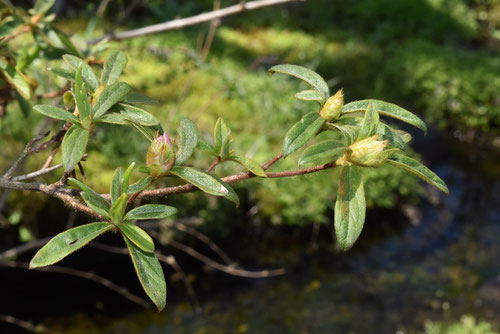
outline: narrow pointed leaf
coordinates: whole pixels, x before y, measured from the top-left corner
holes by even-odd
[[[81,64],[82,70],[82,77],[88,89],[93,93],[97,88],[99,84],[98,80],[95,74],[90,66],[80,58],[69,54],[65,54],[67,55],[63,55],[63,59],[76,71]]]
[[[232,187],[227,183],[222,180],[222,179],[215,175],[212,175],[218,182],[228,190],[228,195],[227,193],[224,197],[234,203],[235,203],[236,207],[239,207],[240,201],[239,203],[239,198],[238,196]]]
[[[127,220],[142,220],[163,219],[169,217],[177,213],[177,209],[166,205],[152,204],[147,204],[142,206],[141,206],[131,210],[127,213],[124,219]]]
[[[217,152],[215,147],[209,143],[204,140],[199,140],[198,143],[197,148],[213,155],[217,155]]]
[[[135,166],[135,162],[132,162],[127,168],[123,174],[122,193],[127,193],[129,180],[132,172]]]
[[[95,211],[107,218],[109,218],[109,211],[111,206],[109,202],[99,194],[89,187],[80,181],[73,178],[68,178],[68,184],[80,188],[83,192],[80,194],[88,206]]]
[[[375,109],[372,103],[369,103],[365,113],[357,139],[359,141],[372,136],[375,134],[379,121],[379,114]]]
[[[144,126],[141,125],[129,120],[127,120],[127,124],[128,124],[134,128],[139,132],[147,139],[151,142],[154,140],[156,134],[154,130],[148,127]]]
[[[69,173],[73,170],[76,165],[81,159],[85,153],[89,137],[89,130],[83,129],[78,125],[73,125],[68,131],[65,135],[62,142],[62,160],[65,172]]]
[[[117,50],[112,53],[106,60],[104,64],[103,71],[101,77],[101,83],[103,83],[107,86],[113,84],[118,81],[119,77],[126,65],[128,60],[125,54]]]
[[[69,52],[75,56],[80,57],[84,56],[83,55],[79,49],[73,44],[66,34],[59,30],[60,29],[52,28],[57,37],[64,46],[68,52]]]
[[[182,167],[178,166],[173,168],[170,172],[174,175],[179,177],[192,184],[204,192],[217,196],[229,197],[229,186],[223,184],[213,176],[205,172],[189,167]]]
[[[444,193],[448,195],[449,191],[444,181],[427,167],[418,161],[402,154],[395,154],[389,158],[388,163],[404,170],[420,178],[426,182],[432,185]]]
[[[47,13],[53,6],[55,2],[55,0],[37,0],[35,3],[34,8],[33,8],[36,13],[39,14],[43,15]]]
[[[41,267],[53,264],[61,260],[70,254],[79,249],[98,236],[113,228],[113,226],[106,222],[95,222],[70,229],[57,235],[53,238],[43,247],[36,253],[30,263],[30,269]]]
[[[160,311],[165,307],[166,301],[166,284],[162,268],[154,253],[143,251],[132,242],[128,240],[128,238],[124,237],[125,242],[129,250],[135,270],[140,282],[146,293],[157,307],[158,311]]]
[[[117,168],[114,173],[110,189],[111,201],[111,203],[114,203],[119,197],[122,193],[123,175],[123,171],[121,168]]]
[[[23,74],[23,73],[18,70],[2,58],[0,56],[0,72],[3,72],[5,78],[14,89],[22,96],[26,99],[30,101],[32,93],[31,88]]]
[[[358,238],[363,228],[366,211],[365,197],[362,176],[357,166],[344,166],[341,175],[335,209],[335,231],[338,243],[343,250],[347,250],[352,247],[355,242]]]
[[[229,144],[230,135],[231,131],[230,130],[227,126],[222,118],[219,118],[215,125],[214,134],[215,148],[217,153],[220,155],[224,152],[228,150],[223,147]],[[220,157],[224,158],[223,156]]]
[[[103,115],[97,119],[94,120],[94,122],[99,122],[112,124],[123,125],[129,125],[131,121],[130,122],[130,118],[125,115],[113,112],[109,113],[107,113]]]
[[[317,73],[307,68],[295,65],[287,64],[283,64],[281,65],[276,65],[269,69],[269,72],[272,74],[276,72],[293,76],[298,78],[306,82],[314,88],[319,92],[327,99],[330,95],[328,86],[324,79]]]
[[[150,176],[144,176],[135,183],[128,186],[127,192],[129,195],[137,193],[142,191],[148,187],[151,183],[152,181],[152,177]]]
[[[75,80],[75,76],[76,72],[75,71],[59,68],[50,68],[49,71],[63,78],[68,80],[73,81]]]
[[[35,110],[48,117],[49,117],[65,121],[79,124],[80,121],[76,116],[69,112],[61,108],[56,107],[49,105],[38,105],[33,107]]]
[[[381,115],[391,117],[403,121],[416,127],[420,129],[426,133],[427,129],[425,123],[417,116],[409,111],[394,104],[378,100],[371,100],[366,100],[354,101],[347,104],[343,106],[343,113],[347,113],[363,111],[367,109],[369,103],[372,103],[376,111]]]
[[[315,144],[310,146],[304,150],[299,160],[299,165],[302,165],[312,163],[326,163],[334,161],[341,157],[344,153],[346,149],[344,143],[334,140],[327,140]]]
[[[154,252],[155,249],[153,240],[144,230],[137,226],[128,222],[124,222],[117,226],[123,234],[131,241],[142,250],[146,252]]]
[[[109,211],[111,219],[113,223],[117,224],[121,223],[122,220],[124,215],[128,200],[128,196],[126,193],[122,193],[118,198],[113,204],[111,207],[110,211]]]
[[[322,107],[326,101],[326,98],[319,92],[315,90],[305,90],[295,94],[295,97],[300,100],[307,101],[314,101],[318,102]]]
[[[318,112],[312,112],[307,114],[289,130],[285,137],[284,145],[283,150],[284,157],[285,157],[299,149],[305,145],[321,128],[325,122],[325,120],[319,116]]]
[[[254,174],[261,177],[267,177],[267,175],[263,169],[262,168],[260,164],[249,158],[236,156],[232,156],[228,159],[238,163],[245,167],[247,169]]]
[[[359,132],[359,128],[358,126],[348,125],[343,125],[336,122],[337,123],[327,123],[327,127],[331,129],[340,131],[342,134],[344,138],[346,146],[348,146],[355,142]]]
[[[199,136],[198,131],[196,124],[192,121],[188,119],[183,119],[180,123],[177,129],[178,135],[178,145],[179,149],[176,154],[176,158],[175,165],[182,165],[192,154],[198,143]]]
[[[129,92],[131,88],[128,84],[122,82],[118,82],[106,87],[97,99],[94,105],[92,114],[94,118],[98,118],[103,115],[114,105],[124,98]]]
[[[82,75],[82,66],[80,65],[77,69],[75,78],[74,95],[75,100],[82,123],[89,127],[90,124],[90,112],[91,108],[88,95],[86,90],[84,86]]]
[[[144,126],[153,126],[159,124],[158,119],[151,114],[145,110],[136,106],[131,105],[123,103],[119,103],[110,110],[115,111],[119,111],[122,116],[127,120],[137,123]]]

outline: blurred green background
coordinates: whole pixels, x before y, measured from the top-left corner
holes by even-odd
[[[459,237],[448,239],[450,231],[446,228],[440,256],[428,245],[415,252],[446,259],[457,256],[458,248],[466,252],[475,237],[463,229],[463,217],[477,217],[477,210],[488,211],[485,228],[492,233],[498,230],[498,208],[464,207],[472,193],[469,186],[481,188],[484,182],[494,189],[489,201],[498,197],[500,130],[500,0],[359,0],[353,1],[309,0],[259,10],[225,18],[217,28],[210,48],[203,46],[209,29],[208,24],[112,43],[98,54],[101,58],[114,49],[120,49],[130,58],[123,80],[160,102],[148,110],[156,116],[169,134],[174,134],[179,121],[186,116],[198,124],[203,137],[210,138],[216,119],[222,116],[234,134],[234,149],[262,163],[279,153],[285,132],[305,114],[318,108],[315,104],[296,100],[293,95],[304,87],[299,81],[277,75],[270,78],[266,70],[274,64],[290,63],[313,68],[326,79],[332,92],[343,87],[346,101],[369,98],[385,100],[402,106],[420,115],[430,126],[429,136],[414,131],[415,151],[451,185],[452,198],[444,201],[418,181],[389,166],[371,171],[365,184],[370,228],[364,232],[354,260],[346,260],[350,254],[339,255],[330,236],[338,172],[330,171],[295,178],[247,181],[234,187],[242,199],[242,207],[237,209],[230,203],[198,194],[183,195],[166,201],[179,208],[179,217],[201,217],[203,223],[198,228],[229,249],[236,259],[253,264],[301,267],[299,256],[312,256],[307,280],[292,272],[293,284],[283,281],[242,294],[235,313],[225,314],[226,299],[213,309],[213,319],[187,330],[186,317],[192,309],[181,302],[171,314],[166,330],[203,333],[272,332],[267,326],[259,330],[234,320],[245,318],[256,293],[268,296],[275,289],[283,292],[278,298],[294,293],[292,300],[275,305],[274,309],[307,306],[293,314],[282,311],[291,319],[289,332],[294,334],[295,322],[312,321],[304,312],[314,304],[321,315],[319,303],[327,303],[316,290],[321,289],[314,282],[335,280],[363,285],[354,278],[359,259],[365,254],[370,265],[378,266],[377,260],[368,256],[389,242],[389,249],[397,253],[409,243],[419,245],[428,241],[422,226],[431,227],[437,216],[449,214],[446,226],[459,226]],[[120,31],[212,10],[213,1],[154,0],[150,1],[110,1],[102,16],[95,16],[101,1],[56,1],[57,26],[83,48],[86,40],[98,37],[116,24]],[[41,194],[0,193],[6,223],[0,228],[1,248],[8,249],[20,243],[56,233],[64,227],[68,212]],[[85,165],[88,185],[106,193],[114,168],[134,162],[144,163],[148,142],[129,128],[102,125],[95,133]],[[0,169],[5,169],[33,135],[42,118],[38,113],[23,114],[17,104],[11,103],[4,118],[0,118]],[[424,330],[425,319],[444,310],[440,296],[438,311],[427,305],[421,306],[414,295],[409,303],[410,313],[423,307],[431,308],[406,328],[433,333],[493,333],[493,329],[468,317],[455,327],[429,323]],[[459,274],[452,281],[454,299],[464,291],[463,303],[474,303],[481,284],[500,274],[491,254],[497,254],[498,247],[484,258],[484,270],[471,276]],[[393,284],[405,286],[418,269],[404,267],[415,259],[411,252],[408,258],[396,260],[396,268],[374,273],[380,298],[390,295]],[[43,69],[60,65],[60,54],[54,53],[33,64],[27,72],[39,81],[38,94],[56,89],[62,84]],[[343,323],[360,321],[362,312],[344,312],[335,320],[299,333],[324,333],[332,329],[347,333],[350,327]],[[338,273],[335,268],[324,269],[323,251],[347,262]],[[313,224],[322,224],[319,251],[308,246]],[[297,169],[295,154],[276,165],[275,170]],[[198,167],[207,167],[211,162],[208,156],[198,151],[193,160]],[[28,159],[25,170],[43,163],[46,154]],[[227,175],[240,168],[229,163],[218,168],[219,175]],[[498,317],[479,310],[477,316],[498,323]],[[438,265],[425,258],[420,264],[431,271]],[[409,241],[386,241],[404,233],[410,234]],[[331,293],[338,293],[344,283],[322,288]],[[432,276],[423,268],[422,282],[433,282]],[[393,321],[379,328],[396,332]],[[409,228],[411,220],[418,221],[423,216],[424,224]],[[437,290],[448,292],[445,283],[434,283]],[[460,321],[458,312],[444,320]],[[81,319],[85,333],[93,326]],[[193,240],[177,235],[184,242],[196,246]],[[240,241],[250,228],[254,236]],[[483,253],[484,249],[476,245],[471,252]],[[352,332],[368,333],[367,328],[360,327]],[[31,41],[26,38],[16,41],[20,46]],[[237,1],[220,1],[223,8]],[[30,7],[30,1],[20,1],[19,6]],[[476,265],[468,257],[463,266]],[[476,307],[459,311],[474,314]],[[219,300],[208,293],[204,300]],[[348,304],[343,308],[362,307],[359,301],[355,306]],[[387,312],[398,312],[392,304]],[[120,20],[130,6],[134,9]],[[325,305],[332,313],[340,310]],[[157,333],[155,328],[143,333]],[[61,124],[50,124],[53,130]],[[239,242],[250,249],[241,249]]]

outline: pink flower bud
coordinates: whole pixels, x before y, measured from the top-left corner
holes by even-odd
[[[154,177],[158,177],[166,174],[173,166],[175,162],[175,155],[172,143],[166,131],[162,136],[158,136],[154,139],[149,148],[147,153],[146,160],[146,164],[150,171],[150,175]]]

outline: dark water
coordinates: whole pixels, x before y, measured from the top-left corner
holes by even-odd
[[[451,191],[447,198],[428,186],[419,206],[410,209],[412,219],[394,210],[377,210],[369,212],[362,237],[352,250],[346,253],[338,251],[331,239],[330,226],[321,227],[317,250],[311,249],[311,228],[272,228],[271,236],[254,232],[251,249],[241,252],[244,265],[253,269],[284,266],[288,273],[281,277],[257,280],[231,277],[220,273],[194,269],[191,277],[202,306],[202,312],[196,312],[180,282],[170,280],[166,311],[159,314],[152,311],[143,311],[103,288],[76,280],[68,287],[59,274],[49,279],[61,280],[62,290],[32,295],[26,303],[25,315],[42,314],[38,319],[65,333],[132,333],[142,334],[165,333],[397,333],[412,333],[422,329],[426,320],[450,322],[458,320],[465,313],[500,325],[500,185],[498,153],[491,151],[469,154],[470,147],[433,134],[418,144],[415,150],[428,153],[423,158],[432,163],[432,169],[445,180]],[[124,279],[131,273],[115,273],[110,269],[101,271],[102,275],[129,286],[136,294],[142,294]],[[26,291],[33,291],[33,278],[17,278],[18,294],[26,297]],[[90,250],[75,260],[85,266],[99,261],[99,252]],[[46,274],[40,274],[36,283],[41,290],[46,285],[54,289],[54,282],[48,279]],[[128,258],[116,256],[114,267],[127,267]],[[181,264],[195,268],[193,263],[180,257]],[[53,307],[52,313],[43,313],[42,307]],[[254,257],[254,262],[245,260]]]

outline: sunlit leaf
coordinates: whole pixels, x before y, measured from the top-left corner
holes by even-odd
[[[308,147],[304,150],[299,160],[299,165],[302,165],[312,163],[325,163],[334,161],[341,157],[344,153],[346,149],[345,145],[342,142],[334,140],[327,140],[315,144]]]
[[[106,222],[95,222],[70,229],[57,235],[53,238],[43,247],[36,253],[30,263],[30,269],[41,267],[53,264],[61,260],[70,254],[79,249],[98,236],[113,228],[113,225]]]
[[[81,64],[82,70],[82,77],[85,84],[89,90],[93,93],[99,85],[98,80],[95,74],[90,66],[80,58],[69,54],[65,54],[67,55],[63,55],[63,59],[76,71]]]
[[[142,191],[148,187],[151,183],[152,181],[152,177],[150,176],[144,176],[135,183],[132,184],[128,186],[127,192],[130,196],[130,194],[134,194]],[[149,169],[148,172],[146,173],[149,173]]]
[[[125,242],[129,250],[135,270],[140,282],[146,293],[157,307],[158,311],[160,311],[165,307],[166,299],[166,284],[162,268],[154,253],[143,251],[132,242],[128,240],[128,238],[124,237]]]
[[[86,127],[90,125],[91,120],[90,115],[91,108],[88,95],[83,83],[82,73],[83,69],[82,70],[82,65],[79,65],[76,72],[74,90],[74,96],[76,104],[78,108],[79,115],[82,122]]]
[[[110,219],[109,212],[111,206],[109,202],[99,194],[89,187],[82,182],[77,180],[73,178],[68,178],[68,184],[80,188],[83,192],[80,194],[88,206],[93,210],[105,217]]]
[[[443,180],[428,168],[418,161],[405,155],[401,154],[393,154],[386,163],[388,163],[404,170],[420,178],[426,182],[432,185],[444,193],[448,195],[449,193],[448,188]]]
[[[225,155],[228,151],[227,145],[229,145],[230,141],[230,134],[231,132],[222,118],[219,118],[216,123],[214,131],[215,149],[217,153],[222,157],[220,158],[225,158]]]
[[[177,213],[177,209],[166,205],[152,204],[145,204],[147,205],[140,206],[127,212],[127,213],[124,219],[127,220],[142,220],[163,219],[169,217]]]
[[[295,65],[287,64],[280,65],[276,65],[269,69],[269,72],[272,74],[276,72],[285,74],[293,76],[298,78],[306,82],[314,88],[319,92],[327,99],[330,95],[328,86],[324,79],[317,73],[307,68]]]
[[[122,193],[114,203],[113,203],[109,212],[112,222],[116,224],[119,224],[122,220],[124,216],[126,208],[128,201],[128,194],[124,193]]]
[[[11,65],[0,56],[0,72],[2,72],[5,78],[10,85],[22,96],[29,101],[31,98],[32,93],[31,88],[24,76],[24,74]]]
[[[121,168],[117,168],[113,176],[110,189],[111,203],[114,203],[119,197],[122,193],[123,175],[123,171]]]
[[[365,113],[357,139],[359,141],[372,136],[375,134],[379,121],[379,116],[372,103],[369,103]]]
[[[130,91],[127,95],[123,100],[124,103],[141,104],[154,105],[158,105],[159,103],[158,101],[151,98],[145,95],[136,92]]]
[[[64,46],[68,52],[69,52],[73,55],[79,57],[83,57],[83,55],[81,52],[71,41],[63,32],[56,28],[52,28],[51,30],[55,33],[59,40]]]
[[[118,81],[119,77],[126,65],[128,60],[126,55],[121,52],[117,50],[110,54],[105,61],[103,71],[101,77],[101,82],[107,86],[113,84]]]
[[[73,81],[75,80],[75,76],[76,72],[71,70],[59,68],[49,68],[50,71],[59,76],[63,78],[68,80]]]
[[[295,94],[295,97],[300,100],[307,101],[314,101],[318,102],[321,107],[326,102],[326,98],[319,92],[315,90],[306,90]]]
[[[117,226],[123,234],[131,241],[142,250],[146,252],[154,252],[155,249],[153,240],[144,230],[137,226],[132,223],[126,222],[121,223]]]
[[[188,119],[182,119],[177,129],[178,135],[178,145],[179,149],[176,153],[176,158],[175,165],[182,165],[192,154],[198,143],[198,130],[196,124],[192,121]]]
[[[159,124],[158,119],[151,114],[145,110],[136,106],[131,105],[123,103],[118,103],[110,110],[115,111],[119,111],[125,120],[128,120],[139,124],[145,126],[153,126]],[[103,115],[104,116],[107,114]]]
[[[344,166],[341,174],[335,209],[335,231],[338,243],[343,250],[351,248],[359,236],[363,228],[366,211],[366,207],[363,182],[359,167],[353,166]]]
[[[267,175],[263,169],[262,168],[260,164],[249,158],[245,157],[236,156],[232,156],[228,159],[238,163],[245,167],[247,169],[254,174],[261,177],[267,177]]]
[[[62,143],[62,160],[65,172],[68,173],[72,171],[76,165],[81,159],[85,153],[89,137],[89,129],[83,129],[78,125],[73,125],[67,132],[64,137]]]
[[[48,117],[49,117],[70,122],[79,124],[80,121],[76,116],[69,112],[63,109],[49,105],[38,105],[33,107],[33,109]]]
[[[105,114],[110,108],[124,98],[129,92],[131,88],[128,84],[121,82],[118,82],[106,87],[99,96],[94,104],[92,113],[94,118],[97,119],[101,116]]]
[[[427,129],[425,124],[420,118],[409,111],[398,106],[390,103],[378,100],[368,99],[370,100],[366,100],[354,101],[344,105],[343,109],[343,113],[349,113],[354,112],[365,111],[370,103],[372,103],[375,110],[381,115],[391,117],[403,121],[416,127],[420,129],[426,133]]]
[[[43,15],[47,13],[53,6],[55,2],[55,0],[37,0],[33,8],[36,13]]]
[[[325,122],[325,120],[321,118],[317,112],[312,112],[307,114],[288,131],[285,137],[284,145],[283,150],[284,157],[285,157],[299,149],[305,145],[321,128]]]
[[[123,174],[122,189],[122,193],[127,193],[129,180],[132,172],[135,166],[135,162],[132,162],[127,168]]]

